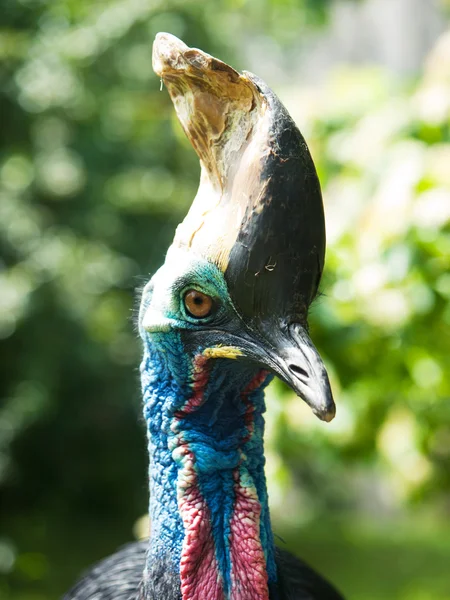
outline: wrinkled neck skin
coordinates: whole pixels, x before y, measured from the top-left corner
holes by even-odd
[[[150,462],[150,506],[151,532],[145,572],[143,597],[170,600],[266,600],[275,598],[276,569],[264,469],[263,434],[264,388],[270,378],[266,372],[260,371],[233,360],[222,359],[208,360],[202,352],[192,357],[186,354],[178,332],[144,334],[144,355],[141,367],[145,419],[148,427]]]

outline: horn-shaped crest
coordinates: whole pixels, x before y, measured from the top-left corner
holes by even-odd
[[[245,317],[264,316],[274,311],[304,313],[316,292],[324,263],[325,243],[324,217],[320,188],[313,162],[303,138],[281,102],[259,78],[247,72],[241,74],[223,62],[197,49],[190,48],[171,34],[161,33],[156,36],[153,51],[153,68],[167,86],[179,119],[201,162],[201,179],[198,193],[183,223],[178,226],[173,245],[188,248],[213,262],[223,271],[234,300]]]

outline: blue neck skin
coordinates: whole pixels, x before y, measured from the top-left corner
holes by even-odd
[[[270,379],[270,375],[243,400],[242,393],[259,372],[234,360],[218,359],[207,362],[204,370],[203,403],[193,411],[180,417],[180,412],[192,398],[195,387],[193,369],[193,357],[186,355],[179,333],[143,333],[144,354],[141,366],[144,413],[148,428],[150,463],[150,504],[151,534],[145,576],[149,595],[158,592],[153,581],[162,575],[176,580],[171,589],[180,585],[180,564],[185,538],[185,529],[180,511],[180,463],[176,450],[181,438],[195,457],[196,482],[209,510],[217,567],[222,583],[225,598],[229,596],[231,571],[229,545],[231,520],[234,502],[234,486],[236,469],[244,470],[246,482],[255,487],[261,510],[259,529],[261,545],[264,553],[269,586],[276,581],[274,545],[270,522],[264,466],[263,436],[265,403],[263,389]],[[249,428],[249,402],[251,406],[252,427]]]

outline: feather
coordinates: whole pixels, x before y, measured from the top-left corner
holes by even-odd
[[[146,552],[148,543],[144,541],[127,545],[116,553],[98,563],[64,596],[63,600],[160,600],[148,598],[142,584],[142,574],[144,569]],[[288,552],[276,548],[276,558],[279,580],[276,588],[271,595],[271,600],[290,600],[344,600],[339,592],[321,576],[305,563]],[[174,593],[172,584],[168,582],[160,582],[161,600],[178,600],[182,597],[180,593]]]

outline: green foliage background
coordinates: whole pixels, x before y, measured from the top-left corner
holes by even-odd
[[[328,2],[286,0],[198,2],[47,0],[6,1],[2,8],[0,38],[0,255],[0,512],[0,597],[6,600],[50,600],[58,598],[84,568],[146,528],[135,524],[147,508],[145,439],[139,412],[138,367],[140,350],[132,324],[135,291],[163,260],[164,253],[197,188],[199,170],[196,158],[175,119],[170,101],[151,69],[151,42],[157,30],[167,30],[241,68],[240,45],[247,36],[266,36],[287,51],[301,34],[324,21]],[[340,70],[314,90],[292,84],[278,90],[311,146],[324,190],[329,242],[323,296],[311,310],[312,335],[330,367],[339,415],[329,427],[315,421],[297,397],[278,383],[269,389],[267,450],[271,500],[276,528],[290,546],[334,580],[352,599],[448,600],[450,545],[450,379],[450,37],[441,37],[416,81],[400,82],[378,69]]]

